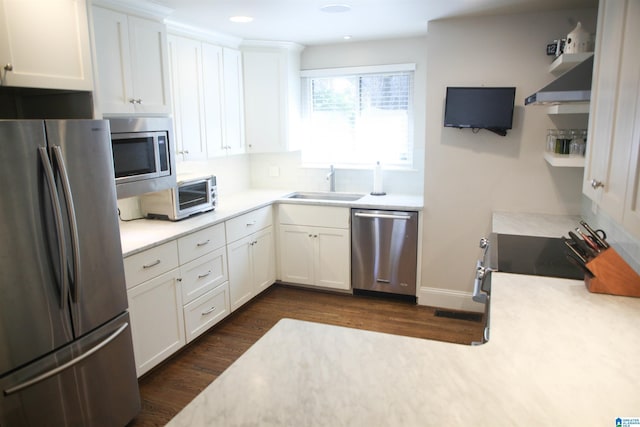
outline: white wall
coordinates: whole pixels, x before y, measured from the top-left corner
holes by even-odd
[[[597,9],[575,11],[465,18],[429,22],[427,58],[427,91],[423,253],[421,291],[418,298],[421,304],[472,309],[468,304],[475,271],[475,262],[479,255],[478,240],[490,232],[492,211],[503,211],[560,214],[579,214],[581,205],[581,187],[583,168],[552,168],[543,159],[546,130],[554,126],[542,106],[524,106],[524,99],[554,79],[547,71],[552,58],[545,55],[546,44],[569,33],[579,19],[587,30],[595,32]],[[513,128],[505,138],[484,130],[474,134],[470,131],[442,127],[446,86],[475,86],[516,86],[516,96]]]
[[[415,116],[414,153],[414,170],[383,170],[384,190],[388,192],[420,195],[423,191],[423,169],[425,132],[426,98],[426,37],[417,38],[393,39],[380,41],[354,42],[307,47],[302,53],[301,66],[303,70],[314,69],[402,63],[416,63],[414,104]],[[279,188],[299,190],[329,190],[326,178],[329,168],[311,168],[301,167],[300,152],[283,154],[251,154],[251,187],[256,188]],[[372,192],[373,164],[371,169],[338,169],[336,173],[336,190],[347,192]],[[277,169],[279,175],[274,177],[272,172]]]

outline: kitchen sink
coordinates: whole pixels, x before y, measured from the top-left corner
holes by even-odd
[[[316,200],[339,201],[355,201],[365,196],[363,195],[365,194],[351,193],[321,192],[296,192],[286,197],[292,199]]]

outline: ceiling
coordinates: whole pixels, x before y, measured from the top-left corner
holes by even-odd
[[[503,14],[597,7],[598,0],[153,0],[153,2],[173,9],[170,20],[189,24],[212,31],[245,39],[295,42],[305,45],[327,44],[345,41],[344,36],[351,36],[351,41],[356,41],[426,35],[428,21],[443,18],[473,15]],[[320,10],[322,6],[343,4],[351,6],[350,11],[338,13],[327,13]],[[233,23],[227,18],[238,15],[252,16],[255,20],[250,23]]]

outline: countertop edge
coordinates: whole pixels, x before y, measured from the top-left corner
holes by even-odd
[[[231,219],[256,209],[271,205],[284,204],[296,204],[318,206],[331,206],[353,208],[423,211],[423,200],[421,196],[393,194],[384,196],[375,196],[367,194],[357,201],[329,201],[313,199],[304,200],[286,198],[295,191],[277,190],[251,190],[220,198],[227,204],[211,212],[201,214],[175,222],[155,219],[142,219],[131,221],[120,221],[120,232],[123,256],[125,258]],[[139,233],[145,237],[135,236]]]

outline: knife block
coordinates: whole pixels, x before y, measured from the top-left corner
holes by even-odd
[[[594,277],[585,276],[585,283],[588,290],[594,293],[601,293],[626,296],[640,297],[640,277],[620,256],[614,249],[610,247],[602,252],[596,257],[586,264],[587,268],[593,273]]]

